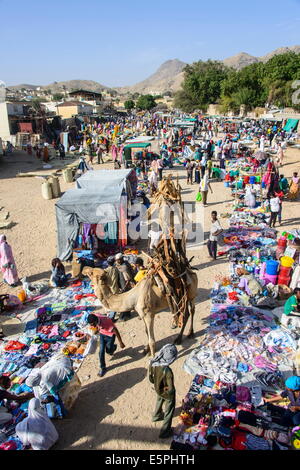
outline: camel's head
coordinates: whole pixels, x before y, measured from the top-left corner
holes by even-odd
[[[91,280],[93,285],[96,286],[102,285],[106,285],[107,277],[106,273],[103,269],[97,268],[86,267],[82,269],[82,274],[89,277]]]

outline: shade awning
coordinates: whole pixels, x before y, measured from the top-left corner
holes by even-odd
[[[286,124],[283,129],[284,131],[289,132],[295,130],[296,126],[297,127],[299,120],[300,119],[288,119]]]

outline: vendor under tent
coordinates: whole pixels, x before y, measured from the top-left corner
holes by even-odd
[[[120,184],[112,184],[111,182],[98,191],[94,189],[72,189],[66,192],[56,204],[57,235],[58,245],[58,257],[63,261],[69,260],[72,255],[72,251],[76,244],[82,225],[100,224],[104,232],[107,224],[110,231],[114,232],[115,243],[126,245],[127,241],[127,228],[126,224],[127,216],[127,196],[124,195],[124,186]]]

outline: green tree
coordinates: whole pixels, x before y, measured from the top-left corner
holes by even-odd
[[[220,62],[209,60],[207,62],[199,61],[185,67],[184,72],[184,79],[181,90],[175,95],[175,106],[190,113],[196,109],[206,110],[208,105],[219,101],[221,94],[221,85],[223,81],[227,76],[230,70]]]
[[[56,101],[61,101],[64,97],[64,95],[60,93],[54,93],[53,96],[53,100]]]
[[[124,106],[127,111],[131,111],[133,108],[134,110],[135,104],[133,100],[128,100],[124,102]]]
[[[148,94],[146,95],[141,95],[138,99],[136,104],[136,108],[142,110],[146,110],[150,111],[152,109],[156,106],[155,98],[152,95]]]

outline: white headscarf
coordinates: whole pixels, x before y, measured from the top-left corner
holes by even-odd
[[[24,446],[31,445],[33,450],[47,450],[52,447],[59,437],[56,429],[48,417],[45,411],[41,408],[39,399],[34,398],[29,401],[28,412],[28,417],[16,425],[16,434],[22,442]]]
[[[168,366],[174,362],[176,360],[178,353],[176,346],[173,344],[168,344],[161,348],[161,349],[150,362],[150,367]]]

